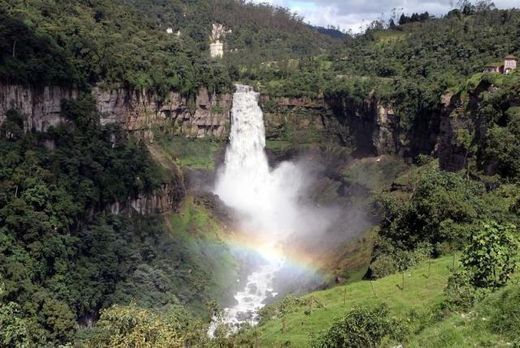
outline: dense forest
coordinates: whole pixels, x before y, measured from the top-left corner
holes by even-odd
[[[428,341],[429,330],[448,327],[464,313],[495,318],[494,325],[467,323],[461,337],[468,340],[477,331],[486,337],[474,344],[518,344],[520,296],[518,285],[520,206],[520,71],[506,75],[482,72],[485,65],[501,61],[508,54],[520,55],[520,9],[498,10],[491,3],[462,1],[460,7],[438,18],[427,13],[404,14],[386,23],[376,21],[361,35],[349,35],[331,28],[314,28],[286,8],[229,0],[0,0],[0,83],[40,87],[52,85],[78,88],[81,97],[74,101],[63,101],[61,115],[65,122],[42,132],[24,130],[24,116],[16,109],[8,111],[0,128],[0,343],[1,347],[77,345],[91,347],[232,346],[289,345],[304,333],[303,321],[310,318],[317,298],[287,298],[264,309],[258,328],[245,328],[233,336],[220,331],[212,341],[206,336],[210,317],[220,312],[217,303],[239,275],[239,267],[220,238],[226,227],[213,213],[215,197],[192,197],[186,189],[189,174],[204,172],[190,166],[193,157],[211,169],[222,156],[223,142],[179,139],[160,133],[154,146],[116,125],[103,125],[90,92],[91,88],[147,90],[162,96],[173,90],[192,100],[202,86],[214,93],[231,93],[234,81],[251,84],[265,96],[306,98],[362,107],[372,97],[394,110],[401,134],[417,134],[435,116],[447,111],[441,97],[450,96],[448,120],[461,124],[449,145],[465,157],[461,170],[452,173],[441,169],[437,151],[407,153],[405,170],[378,190],[348,176],[342,166],[329,176],[339,176],[342,186],[369,192],[372,212],[378,222],[366,238],[372,240],[370,264],[361,278],[368,279],[372,287],[401,273],[404,288],[405,271],[440,261],[447,279],[441,286],[439,297],[429,302],[422,312],[362,304],[345,312],[346,291],[336,295],[341,317],[318,320],[327,327],[306,343],[318,347],[398,345]],[[165,216],[115,213],[111,206],[159,191],[164,185],[174,185],[176,208]],[[209,39],[213,23],[221,23],[229,32],[224,39],[225,58],[209,58]],[[349,154],[355,153],[355,144],[334,144],[342,150],[328,148],[329,144],[314,144],[322,153]],[[162,146],[172,151],[166,166],[150,151]],[[303,151],[289,145],[282,157]],[[337,121],[344,125],[346,114],[340,114]],[[461,343],[447,339],[445,345]]]
[[[231,81],[236,80],[241,63],[254,64],[281,58],[296,57],[317,54],[334,41],[327,36],[321,35],[287,10],[264,5],[243,4],[235,1],[130,1],[63,1],[59,2],[37,1],[28,3],[21,1],[1,1],[0,6],[0,34],[2,45],[0,78],[4,81],[26,84],[48,84],[73,85],[85,88],[98,84],[108,87],[125,87],[139,89],[152,89],[162,93],[172,89],[188,95],[194,92],[203,85],[216,92],[230,91]],[[213,22],[222,23],[233,31],[228,40],[229,49],[240,51],[240,60],[210,61],[208,54],[211,26]],[[169,35],[166,31],[167,27],[179,31],[180,35]]]

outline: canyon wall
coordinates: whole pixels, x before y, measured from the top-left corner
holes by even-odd
[[[444,109],[440,114],[419,116],[411,131],[400,129],[399,118],[394,111],[393,107],[372,96],[368,96],[362,101],[346,96],[338,96],[315,98],[276,98],[262,95],[260,103],[265,113],[267,140],[287,140],[301,143],[334,142],[355,148],[359,156],[370,155],[393,154],[410,158],[419,154],[442,155],[448,167],[453,163],[453,168],[460,168],[460,155],[449,145],[454,132],[449,128],[455,125],[445,115],[451,112],[449,98],[443,101]],[[102,124],[117,124],[140,138],[153,142],[153,130],[161,130],[185,137],[227,139],[230,126],[230,112],[232,105],[232,94],[210,94],[207,89],[201,88],[193,99],[188,99],[173,91],[162,97],[150,92],[121,89],[107,91],[100,88],[92,88],[92,93],[100,113]],[[59,87],[27,88],[16,85],[0,84],[0,123],[2,123],[8,110],[15,109],[25,115],[25,125],[27,130],[43,131],[63,121],[60,114],[62,100],[78,98],[78,90]]]
[[[195,99],[191,101],[174,92],[168,93],[165,98],[158,98],[156,94],[139,91],[120,90],[104,91],[96,87],[93,91],[97,107],[101,114],[101,124],[107,124],[114,123],[119,124],[128,131],[148,140],[153,140],[153,129],[166,129],[171,130],[178,135],[201,138],[206,137],[223,138],[227,137],[229,131],[232,96],[228,94],[217,95],[211,94],[204,88],[200,89]]]
[[[2,124],[8,111],[12,109],[17,110],[25,116],[24,127],[29,130],[43,131],[47,130],[50,126],[54,126],[63,121],[61,114],[61,110],[62,100],[76,99],[79,94],[78,90],[74,89],[55,86],[36,88],[28,88],[18,85],[0,84],[0,124]]]
[[[349,97],[295,98],[271,98],[263,95],[261,102],[265,115],[268,139],[292,138],[304,142],[336,143],[356,149],[356,155],[361,156],[392,154],[403,156],[412,156],[419,151],[433,152],[438,135],[436,120],[431,124],[422,127],[417,135],[408,134],[400,129],[398,117],[394,111],[393,107],[372,96],[367,97],[362,101]]]
[[[161,98],[155,93],[122,89],[107,91],[95,87],[92,92],[101,115],[101,124],[118,124],[128,131],[148,140],[153,140],[153,129],[166,127],[176,134],[191,137],[207,137],[226,138],[229,129],[230,115],[232,96],[228,94],[218,95],[212,94],[203,88],[199,90],[195,98],[189,100],[178,93],[170,92],[165,97]],[[7,111],[13,109],[18,111],[25,116],[25,130],[45,131],[51,126],[55,126],[64,120],[61,116],[62,101],[75,99],[80,95],[77,89],[58,87],[29,88],[18,85],[0,84],[0,125],[4,121]]]
[[[150,194],[141,194],[124,202],[116,202],[111,204],[108,209],[112,214],[119,215],[119,214],[126,215],[138,214],[142,215],[161,214],[177,210],[185,194],[183,182],[162,183],[161,187]]]

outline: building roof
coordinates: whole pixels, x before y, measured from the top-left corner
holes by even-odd
[[[516,56],[512,55],[508,55],[504,58],[507,60],[518,60],[518,58]]]

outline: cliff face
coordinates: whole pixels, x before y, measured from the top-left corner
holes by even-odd
[[[148,93],[144,91],[134,91],[122,90],[104,91],[96,87],[93,92],[99,110],[102,116],[101,120],[102,124],[117,123],[130,132],[136,134],[145,139],[152,140],[152,128],[163,128],[173,129],[175,134],[191,137],[208,137],[223,138],[227,136],[229,130],[232,96],[228,94],[220,95],[210,95],[206,89],[200,89],[190,110],[190,102],[179,94],[170,91],[165,98],[160,98],[155,94]]]
[[[402,131],[399,126],[399,121],[391,105],[386,105],[371,95],[361,101],[346,97],[310,98],[274,98],[262,95],[261,104],[265,114],[267,139],[277,140],[290,138],[311,142],[332,141],[347,145],[354,145],[359,155],[395,154],[410,158],[420,153],[436,154],[439,141],[441,115],[430,115],[419,119],[424,121],[417,123],[411,131]],[[101,115],[101,124],[119,124],[125,129],[143,139],[153,142],[153,130],[162,129],[177,135],[200,138],[207,137],[225,140],[229,133],[232,98],[230,94],[215,95],[202,88],[193,100],[189,100],[177,93],[171,92],[161,98],[154,93],[122,89],[107,91],[95,87],[92,92]],[[62,121],[60,114],[62,101],[77,98],[79,94],[77,90],[58,87],[30,88],[14,85],[0,84],[0,124],[4,120],[6,112],[10,109],[16,109],[26,116],[26,129],[44,131]],[[444,122],[442,132],[449,133],[449,123]]]
[[[384,105],[377,98],[369,97],[361,101],[348,97],[342,98],[334,97],[330,97],[325,100],[332,112],[333,120],[343,128],[341,139],[343,143],[351,143],[357,150],[358,154],[363,155],[370,155],[391,154],[398,153],[400,149],[399,143],[398,122],[393,111],[392,107]]]
[[[441,169],[449,171],[458,171],[467,167],[470,160],[477,160],[485,173],[493,176],[496,172],[496,162],[488,159],[485,164],[483,161],[478,161],[479,151],[474,144],[478,144],[481,149],[485,147],[487,130],[488,124],[485,118],[480,116],[482,112],[481,108],[485,98],[485,94],[498,92],[498,88],[485,80],[479,83],[473,90],[468,91],[467,95],[463,97],[459,94],[455,94],[451,93],[444,96],[442,101],[443,109],[441,116],[441,135],[439,145],[439,162]],[[509,100],[504,99],[502,107],[508,103],[515,106],[519,102],[513,99]]]
[[[392,107],[383,103],[375,97],[368,97],[361,101],[350,98],[329,97],[312,99],[306,98],[271,98],[264,96],[261,100],[265,113],[267,137],[273,139],[281,138],[292,132],[299,132],[296,136],[297,140],[305,139],[323,142],[334,142],[356,148],[359,156],[368,155],[399,154],[403,156],[416,150],[408,146],[408,139],[399,128],[399,120]]]
[[[54,126],[64,120],[60,117],[62,100],[76,99],[79,93],[77,90],[73,89],[54,86],[39,88],[28,88],[18,85],[0,84],[0,125],[4,121],[6,112],[12,109],[19,111],[25,116],[25,128],[29,130],[44,131],[51,126]]]
[[[447,94],[442,97],[443,109],[440,126],[439,161],[440,167],[445,170],[452,171],[457,171],[463,169],[466,163],[468,154],[464,146],[458,142],[460,130],[466,129],[467,130],[473,128],[469,120],[462,116],[464,112],[461,101],[458,95]]]
[[[177,182],[163,184],[160,188],[150,194],[140,194],[136,197],[132,198],[125,202],[116,202],[110,205],[109,209],[112,214],[121,214],[125,215],[138,214],[142,215],[161,214],[177,210],[181,201],[185,197],[185,192],[183,183]]]
[[[273,98],[262,94],[260,100],[260,104],[264,112],[264,116],[266,129],[266,136],[268,140],[282,140],[290,138],[296,138],[300,141],[308,142],[322,139],[328,130],[325,119],[327,116],[327,107],[322,99],[298,98]]]
[[[177,93],[171,92],[164,98],[159,98],[156,94],[143,91],[116,90],[105,91],[95,87],[92,92],[101,115],[101,124],[119,124],[128,131],[148,140],[152,140],[152,129],[156,127],[167,127],[177,134],[189,137],[211,137],[222,138],[226,137],[229,129],[231,103],[232,99],[231,95],[212,95],[205,89],[200,89],[194,101],[191,102]],[[29,88],[17,85],[0,84],[0,124],[4,121],[6,112],[11,109],[19,110],[25,117],[25,126],[27,130],[46,131],[50,126],[54,126],[63,121],[60,115],[62,100],[77,99],[79,94],[78,90],[59,87]]]

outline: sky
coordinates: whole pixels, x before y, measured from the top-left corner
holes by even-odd
[[[393,9],[397,9],[398,13],[428,12],[435,15],[441,15],[456,7],[458,0],[343,0],[250,0],[256,3],[268,3],[285,7],[304,17],[306,22],[312,24],[326,27],[330,25],[357,33],[364,30],[368,24],[374,20],[381,19],[389,19],[392,15]],[[520,8],[520,0],[497,0],[493,1],[498,8]]]

